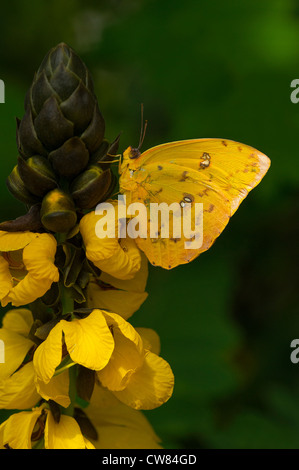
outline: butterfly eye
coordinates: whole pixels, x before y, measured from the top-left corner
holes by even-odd
[[[130,156],[129,157],[130,159],[134,159],[138,158],[141,154],[140,150],[138,149],[140,148],[131,148]]]

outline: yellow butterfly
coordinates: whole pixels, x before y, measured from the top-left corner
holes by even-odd
[[[235,212],[242,201],[253,188],[258,185],[270,166],[270,161],[268,157],[252,147],[226,139],[203,139],[205,138],[171,142],[156,146],[142,153],[137,149],[130,147],[123,153],[123,158],[119,165],[120,181],[120,192],[125,195],[127,204],[137,202],[145,204],[148,209],[148,218],[150,222],[150,202],[171,204],[176,201],[182,208],[187,204],[193,208],[196,203],[203,203],[202,217],[203,223],[202,243],[200,247],[186,249],[186,236],[162,238],[160,225],[155,237],[148,231],[146,238],[137,237],[136,242],[139,248],[145,253],[151,264],[170,269],[178,265],[188,263],[204,251],[208,250],[224,229],[230,218]]]

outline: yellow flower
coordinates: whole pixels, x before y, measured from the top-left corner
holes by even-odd
[[[31,362],[34,373],[34,382],[36,389],[40,396],[46,400],[52,400],[54,401],[66,409],[70,405],[71,401],[69,395],[69,370],[66,370],[57,375],[53,376],[49,382],[45,383],[37,378],[33,364],[33,362]]]
[[[0,449],[7,447],[14,449],[31,449],[31,437],[36,423],[42,412],[42,407],[37,408],[32,411],[13,414],[5,421],[0,425]]]
[[[50,410],[47,409],[45,403],[43,405],[30,411],[20,412],[12,415],[4,422],[0,426],[0,448],[25,449],[32,449],[35,444],[42,443],[41,438],[44,437],[44,449],[78,449],[95,448],[82,434],[79,426],[75,419],[66,415],[61,415],[59,422],[56,422]]]
[[[44,435],[44,445],[45,449],[93,449],[94,447],[89,440],[84,437],[82,433],[78,424],[74,418],[66,415],[61,415],[58,424],[54,419],[52,413],[48,412],[45,428]]]
[[[35,447],[49,449],[161,449],[160,441],[145,416],[139,411],[131,409],[115,398],[111,392],[96,384],[88,407],[84,409],[84,414],[92,425],[92,433],[88,432],[90,428],[85,426],[80,428],[81,423],[76,412],[76,418],[61,414],[57,423],[47,403],[43,403],[40,407],[34,408],[30,411],[25,411],[13,414],[4,422],[0,426],[0,449],[7,447],[14,449],[30,449]]]
[[[81,220],[79,226],[85,247],[86,253],[86,257],[98,268],[116,278],[125,280],[133,278],[140,269],[141,263],[141,254],[134,240],[130,238],[122,238],[118,239],[117,206],[117,201],[108,201],[116,211],[107,211],[107,217],[113,217],[113,224],[114,232],[104,238],[98,238],[96,231],[96,226],[103,216],[97,214],[93,211],[85,215]]]
[[[3,341],[5,354],[5,362],[0,364],[0,381],[7,379],[20,367],[29,351],[35,344],[27,337],[33,322],[33,319],[31,311],[27,309],[15,309],[7,312],[4,317],[2,322],[3,326],[0,330],[0,339]]]
[[[90,439],[96,449],[160,449],[161,447],[159,438],[155,433],[150,424],[142,412],[133,409],[120,402],[111,392],[96,384],[91,399],[90,404],[84,411],[91,422],[94,426],[97,432],[97,439]]]
[[[171,369],[169,365],[164,359],[159,356],[160,348],[160,342],[158,336],[153,330],[145,328],[135,329],[125,321],[126,325],[119,321],[116,323],[118,315],[107,313],[115,323],[109,322],[114,326],[113,331],[115,343],[115,349],[107,366],[96,373],[102,385],[111,391],[123,403],[135,409],[149,410],[159,407],[169,399],[173,393],[174,377]],[[127,330],[125,337],[124,331],[125,327]]]
[[[68,370],[55,377],[47,384],[39,383],[36,379],[32,360],[29,357],[26,363],[26,357],[29,351],[32,355],[36,344],[27,337],[33,323],[32,311],[26,309],[15,309],[7,312],[3,319],[3,326],[0,330],[0,339],[3,341],[5,350],[5,362],[0,364],[0,409],[25,409],[32,408],[42,398],[47,400],[51,399],[65,407],[69,407],[70,401],[68,393],[69,389],[69,381]]]
[[[27,409],[35,406],[41,398],[37,391],[34,381],[35,373],[32,361],[23,366],[17,371],[6,379],[0,381],[0,409]]]
[[[35,351],[33,361],[38,380],[48,383],[53,376],[62,359],[62,352],[65,346],[72,361],[92,370],[96,370],[102,385],[112,391],[119,400],[136,409],[152,409],[158,407],[169,399],[172,394],[174,380],[172,371],[168,363],[157,354],[152,347],[143,329],[144,341],[134,327],[117,314],[95,309],[87,317],[70,321],[62,320],[53,328],[46,339]],[[153,331],[150,336],[156,336]]]
[[[33,361],[37,378],[45,383],[49,382],[55,373],[55,369],[59,366],[63,358],[63,349],[67,348],[67,352],[74,363],[78,363],[92,370],[100,370],[108,363],[114,348],[114,342],[113,337],[104,316],[100,310],[94,310],[87,318],[79,319],[74,319],[71,321],[61,320],[50,332],[46,339],[37,348],[34,354]]]
[[[0,231],[0,297],[2,306],[6,306],[10,302],[15,306],[19,306],[29,304],[46,293],[54,282],[59,281],[59,274],[58,269],[54,263],[54,259],[56,251],[56,240],[52,235],[27,232],[19,232],[13,233]]]
[[[146,299],[148,295],[145,291],[146,283],[148,275],[148,263],[147,259],[143,253],[141,253],[141,266],[139,270],[131,280],[124,280],[118,279],[104,272],[100,274],[99,278],[91,278],[87,288],[87,303],[90,308],[98,308],[104,310],[108,310],[117,313],[127,320],[131,315],[137,311]]]

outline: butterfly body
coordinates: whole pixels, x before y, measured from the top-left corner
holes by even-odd
[[[134,165],[134,161],[131,156],[134,155],[134,150],[137,150],[130,147],[123,153],[123,163],[120,162],[119,171],[121,175],[122,187],[122,192],[125,190],[128,197],[130,200],[130,194],[136,194],[142,191],[142,186],[148,177],[148,173],[145,168]],[[139,152],[139,156],[141,155]]]
[[[154,239],[149,236],[145,239],[137,238],[136,242],[142,251],[144,251],[151,263],[168,269],[188,262],[210,247],[226,226],[230,218],[250,191],[258,184],[268,169],[270,164],[268,157],[252,147],[226,139],[193,139],[182,141],[177,141],[156,146],[142,153],[137,149],[130,147],[124,152],[122,161],[119,168],[120,176],[120,190],[126,197],[127,203],[142,202],[149,208],[150,203],[165,203],[169,205],[175,202],[179,203],[182,208],[189,205],[193,215],[195,203],[203,203],[203,242],[201,247],[196,249],[185,249],[185,237],[164,239],[160,237]]]

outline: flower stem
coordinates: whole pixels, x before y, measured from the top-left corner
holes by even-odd
[[[74,309],[74,301],[68,289],[63,286],[62,287],[62,295],[61,297],[63,309],[63,314],[72,313]]]
[[[63,369],[67,370],[65,369],[69,368],[69,389],[70,405],[64,410],[64,414],[71,416],[73,416],[75,403],[76,399],[76,391],[77,369],[76,364],[70,362],[63,367]],[[63,287],[62,292],[62,298],[63,314],[67,314],[73,312],[74,308],[74,302],[69,290]]]

